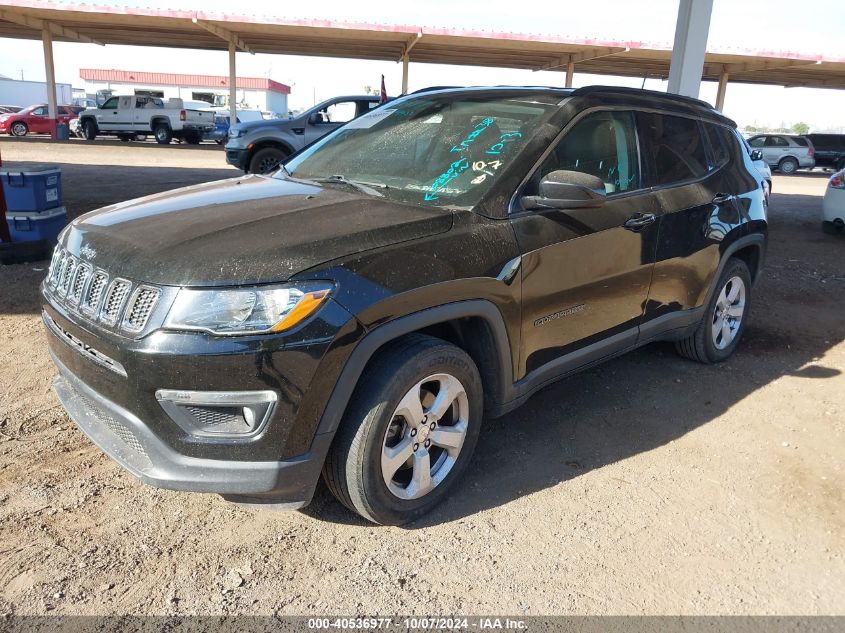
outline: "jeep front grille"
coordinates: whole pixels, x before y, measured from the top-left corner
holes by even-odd
[[[70,308],[92,321],[98,321],[103,325],[136,334],[144,330],[161,296],[161,289],[147,284],[136,284],[126,279],[113,277],[109,273],[71,255],[64,249],[57,247],[52,258],[46,282],[48,293],[54,303]]]

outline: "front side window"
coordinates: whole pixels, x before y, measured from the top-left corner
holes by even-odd
[[[38,108],[33,109],[32,114],[36,116],[46,116],[48,113],[48,108],[46,107],[38,107]]]
[[[101,109],[117,109],[118,105],[119,97],[111,97],[102,104]]]
[[[552,171],[565,170],[585,173],[598,177],[604,182],[606,193],[611,194],[640,188],[640,173],[634,117],[631,112],[607,112],[590,113],[573,126],[544,161],[529,185],[529,195],[536,195],[539,184],[543,177]]]
[[[765,146],[766,137],[757,137],[753,138],[749,141],[749,145],[753,148],[761,148]]]
[[[329,135],[287,163],[285,167],[293,177],[311,180],[341,175],[350,180],[378,184],[377,191],[386,197],[432,206],[474,206],[508,167],[543,123],[558,109],[559,95],[523,94],[508,97],[475,93],[440,93],[403,98],[367,113]]]
[[[649,155],[654,171],[654,185],[667,185],[701,177],[708,172],[708,163],[704,143],[698,123],[695,119],[670,115],[652,114],[640,114],[640,129],[646,140],[646,151]]]
[[[342,124],[351,121],[356,115],[356,102],[339,102],[330,105],[319,112],[322,123],[327,123]]]

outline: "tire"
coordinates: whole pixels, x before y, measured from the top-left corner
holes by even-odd
[[[835,235],[839,235],[845,233],[845,224],[840,224],[828,221],[822,221],[822,231],[826,234]]]
[[[323,470],[323,477],[330,491],[345,506],[372,522],[385,525],[401,525],[422,517],[447,496],[468,466],[480,432],[483,410],[483,390],[477,367],[464,351],[440,339],[421,335],[410,335],[377,353],[362,375],[329,451]],[[434,392],[445,394],[448,405],[440,408],[441,418],[430,420],[438,400]],[[439,445],[440,441],[451,446],[451,451]]]
[[[251,157],[249,164],[249,172],[255,174],[265,174],[276,170],[279,166],[290,154],[276,147],[267,147],[259,150]]]
[[[88,119],[83,122],[82,127],[83,131],[83,135],[85,139],[91,141],[95,140],[98,132],[98,128],[96,122],[92,120]]]
[[[798,170],[799,166],[798,162],[795,158],[787,157],[778,162],[778,167],[779,171],[785,175],[792,175]]]
[[[716,289],[705,308],[704,316],[693,334],[677,342],[676,347],[679,354],[686,358],[707,364],[722,362],[732,354],[738,345],[747,322],[751,304],[751,277],[748,267],[742,260],[731,258],[726,265],[716,285]],[[735,288],[739,288],[737,297],[732,300],[731,295]],[[727,329],[718,327],[718,323],[726,323]]]
[[[165,123],[157,123],[154,127],[153,132],[156,142],[160,144],[170,144],[173,137],[172,131],[169,125]]]
[[[194,145],[198,145],[201,141],[201,135],[196,132],[185,132],[183,135],[184,141],[188,144]]]
[[[10,135],[18,137],[23,137],[27,135],[29,131],[27,124],[21,121],[16,121],[18,122],[13,123],[10,129]]]

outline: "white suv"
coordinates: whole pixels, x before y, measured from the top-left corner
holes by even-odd
[[[799,168],[808,169],[815,167],[814,148],[811,142],[805,137],[780,134],[761,134],[749,138],[748,142],[752,149],[760,149],[763,154],[763,158],[770,167],[788,175],[795,173]]]

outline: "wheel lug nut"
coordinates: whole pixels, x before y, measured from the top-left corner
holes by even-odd
[[[410,435],[413,437],[416,436],[417,432],[417,430],[415,429],[411,429]]]
[[[424,444],[425,447],[428,448],[430,446],[431,442],[430,440],[426,440]]]
[[[436,426],[436,422],[432,422],[430,425],[430,429],[434,430]]]
[[[417,443],[416,442],[413,446],[413,450],[416,451],[419,449],[419,444]]]

